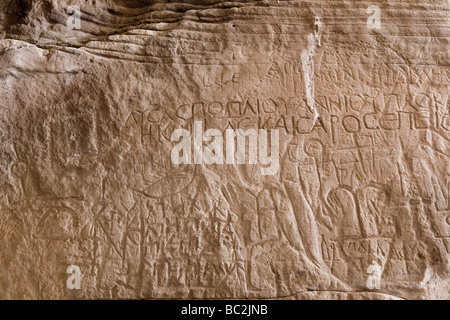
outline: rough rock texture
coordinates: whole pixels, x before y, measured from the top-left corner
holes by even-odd
[[[332,299],[450,299],[450,172],[449,61],[450,12],[448,0],[329,1],[97,0],[1,0],[0,13],[0,299],[235,298]],[[170,138],[176,128],[192,129],[195,120],[202,120],[205,128],[279,129],[280,135],[280,172],[262,176],[259,165],[175,165],[169,156],[175,144]],[[67,28],[67,8],[73,4],[81,8],[80,29]],[[72,290],[67,286],[68,266],[79,266],[82,288]],[[381,28],[369,29],[370,5],[381,8]]]

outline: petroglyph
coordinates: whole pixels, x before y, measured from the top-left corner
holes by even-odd
[[[387,1],[268,1],[30,0],[3,0],[0,4],[0,214],[0,299],[241,299],[284,298],[307,299],[450,299],[450,188],[449,9],[447,0]]]

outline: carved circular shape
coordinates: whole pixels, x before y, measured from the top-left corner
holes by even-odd
[[[305,153],[309,156],[317,158],[321,156],[323,152],[323,145],[320,141],[316,140],[311,140],[307,142],[306,142],[304,147]]]
[[[17,162],[13,164],[11,168],[11,172],[14,176],[19,178],[23,176],[25,173],[27,169],[27,167],[25,163],[23,162]]]

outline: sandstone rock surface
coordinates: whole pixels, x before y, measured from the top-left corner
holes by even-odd
[[[450,8],[447,0],[349,1],[243,1],[197,0],[184,1],[142,0],[1,0],[0,11],[0,299],[216,299],[220,298],[293,299],[450,299],[450,67]],[[170,153],[178,142],[171,141],[173,131],[182,128],[192,133],[197,122],[205,129],[279,131],[279,169],[274,174],[262,175],[263,164],[236,164],[174,163]],[[67,281],[73,270],[80,272],[80,288],[71,288]]]

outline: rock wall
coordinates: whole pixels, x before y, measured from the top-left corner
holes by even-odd
[[[142,0],[2,0],[0,8],[0,299],[210,299],[214,298],[293,299],[450,299],[450,169],[449,62],[450,8],[447,0],[298,1]]]

